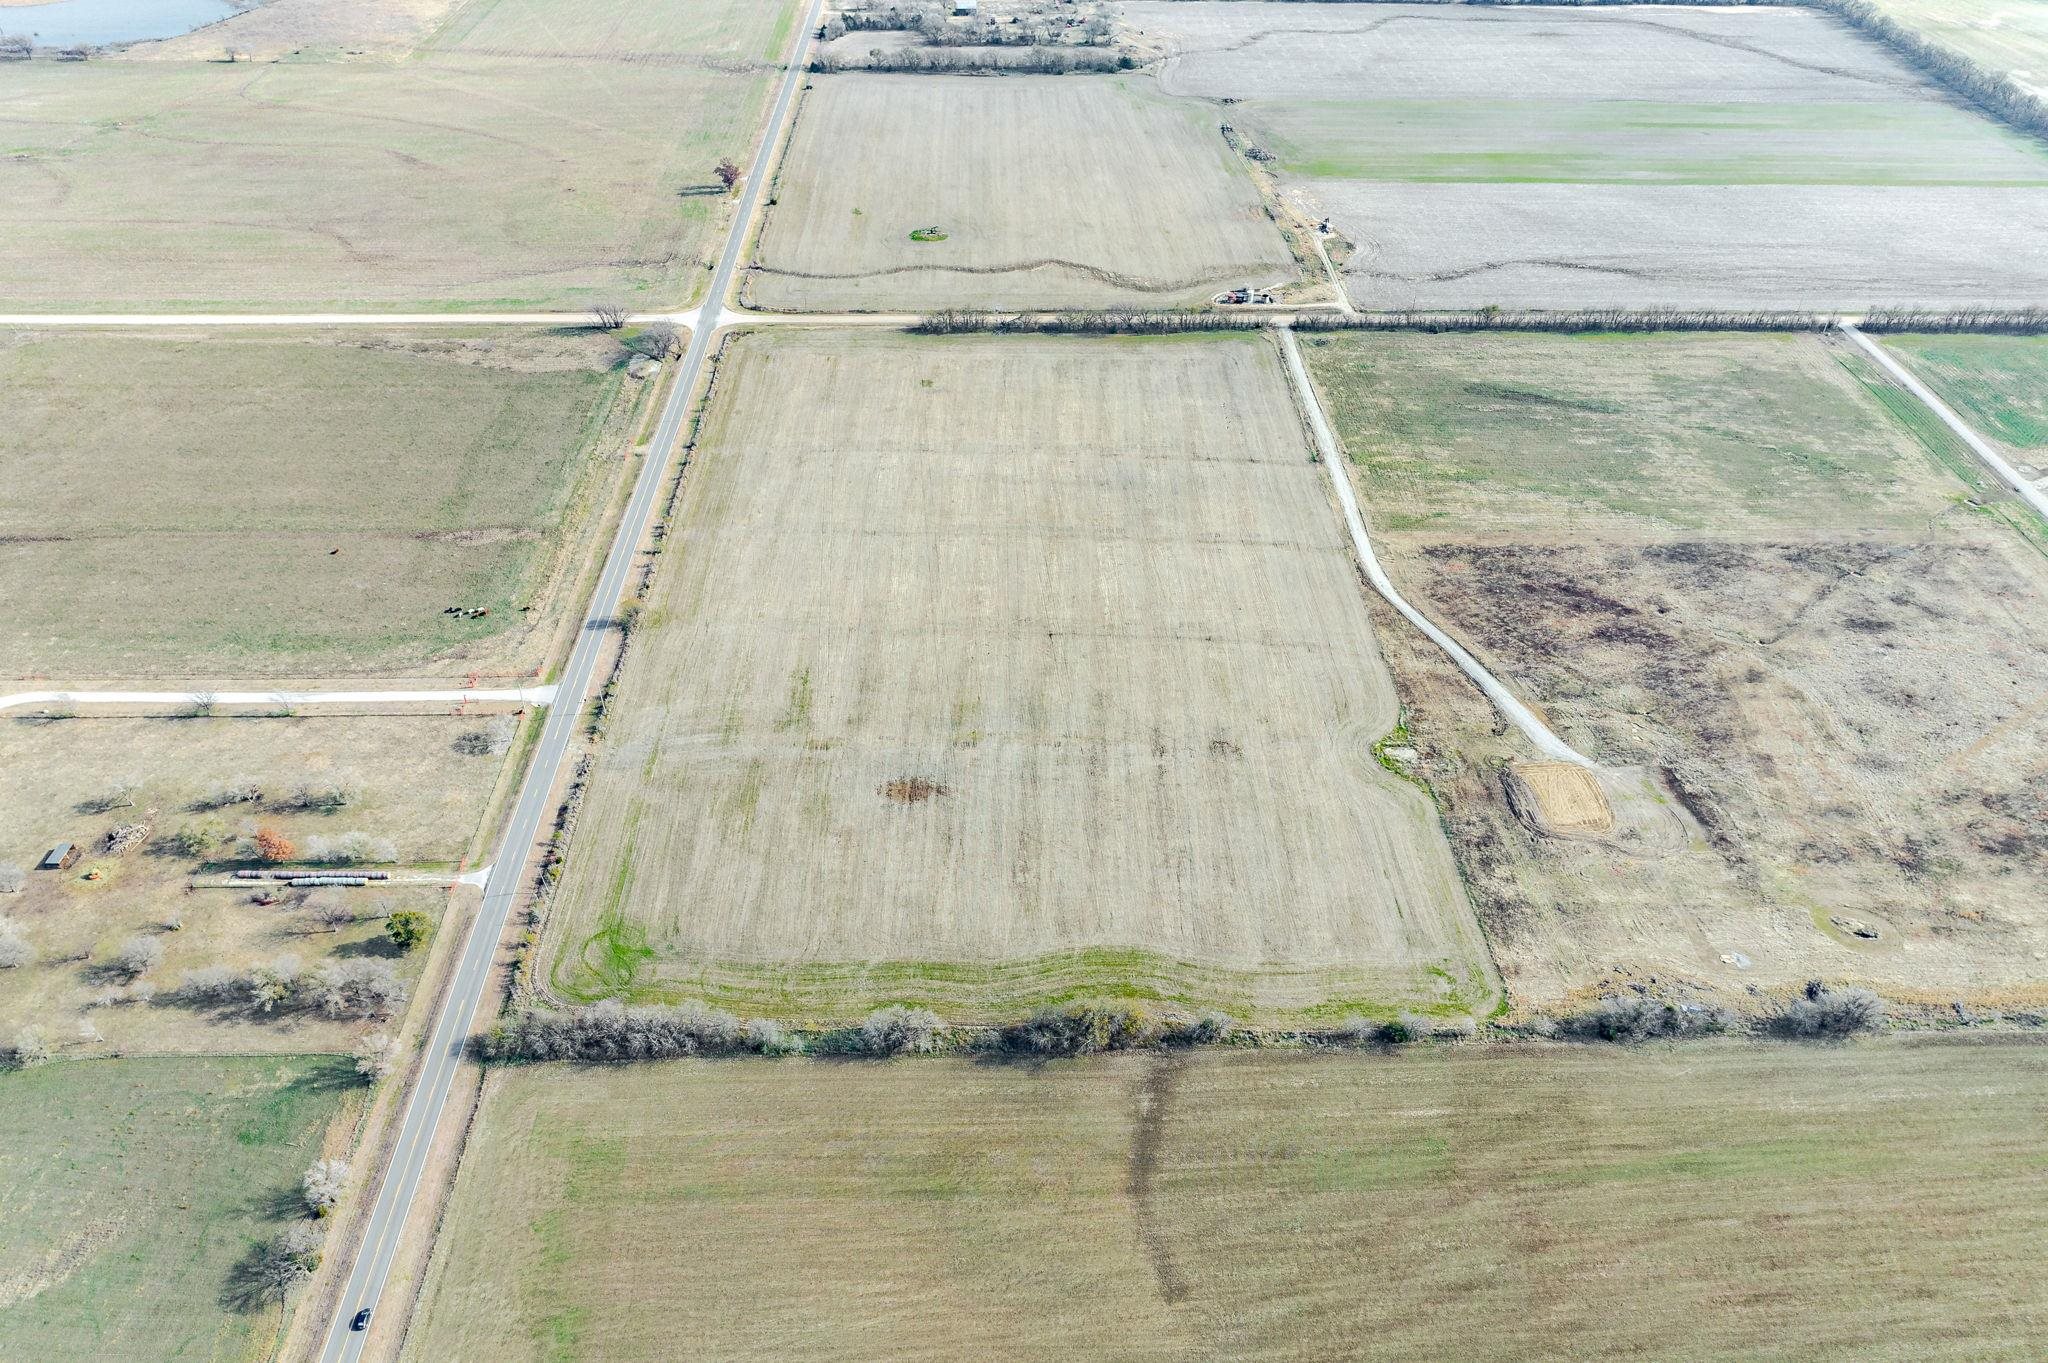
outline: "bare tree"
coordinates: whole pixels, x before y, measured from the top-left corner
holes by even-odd
[[[254,1266],[251,1275],[257,1296],[264,1299],[281,1301],[311,1278],[321,1262],[325,1236],[323,1228],[313,1221],[299,1221],[288,1228],[262,1254]]]
[[[1884,1005],[1877,995],[1868,989],[1851,987],[1829,988],[1817,979],[1806,984],[1803,997],[1792,1004],[1776,1021],[1777,1030],[1793,1037],[1840,1037],[1878,1029],[1885,1019]]]
[[[633,347],[653,359],[666,361],[674,358],[682,353],[684,347],[681,333],[677,327],[666,321],[656,321],[646,326],[633,340]]]
[[[375,958],[326,962],[319,970],[314,985],[319,1006],[329,1017],[344,1018],[354,1017],[381,1018],[393,1015],[406,999],[407,991],[390,962]]]
[[[362,797],[362,787],[357,779],[349,775],[339,775],[325,782],[304,784],[294,794],[293,803],[300,808],[331,813],[359,802]]]
[[[86,808],[95,813],[105,813],[118,808],[132,807],[136,802],[135,798],[140,785],[139,781],[132,777],[117,780],[100,795],[86,802]]]
[[[457,751],[466,755],[481,756],[499,756],[509,751],[517,732],[517,720],[512,715],[498,715],[481,728],[465,732],[457,738],[455,745]]]
[[[212,965],[183,972],[177,994],[180,1000],[197,1005],[221,1005],[237,1001],[245,995],[248,983],[242,974],[225,965]]]
[[[340,1200],[349,1172],[349,1165],[344,1159],[316,1159],[307,1169],[302,1180],[302,1191],[305,1204],[315,1218],[326,1217]]]
[[[133,980],[147,973],[161,963],[164,955],[164,946],[156,937],[137,935],[126,939],[117,949],[111,961],[112,968]]]
[[[376,1031],[362,1038],[355,1048],[355,1066],[357,1073],[373,1081],[386,1077],[396,1068],[402,1052],[397,1039],[382,1031]]]
[[[729,158],[723,158],[717,163],[714,172],[721,185],[728,191],[732,190],[740,179],[742,174],[740,167]]]
[[[261,785],[255,777],[239,776],[230,779],[207,798],[206,803],[213,807],[224,807],[238,804],[259,802],[264,797]]]
[[[859,1030],[861,1048],[870,1055],[890,1056],[913,1052],[924,1053],[936,1051],[942,1031],[940,1019],[931,1010],[894,1005],[874,1011],[864,1020]]]
[[[623,327],[629,314],[625,304],[613,301],[594,303],[591,308],[591,324],[595,329],[607,331],[617,331]]]
[[[0,969],[14,969],[32,964],[37,954],[34,947],[27,939],[20,925],[11,918],[0,916]]]
[[[330,933],[337,933],[359,921],[359,913],[342,897],[338,895],[332,897],[316,896],[309,905],[313,920],[321,929]]]
[[[284,954],[267,963],[251,968],[246,982],[251,1002],[259,1011],[268,1012],[293,1001],[302,982],[302,967],[297,955]]]
[[[52,1051],[39,1027],[29,1026],[21,1028],[16,1034],[9,1051],[11,1062],[19,1068],[29,1068],[46,1062],[52,1058]]]
[[[769,1056],[787,1056],[801,1053],[804,1048],[802,1039],[776,1021],[768,1019],[751,1019],[744,1024],[743,1035],[747,1045],[761,1054]]]

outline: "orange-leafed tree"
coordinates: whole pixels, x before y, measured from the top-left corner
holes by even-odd
[[[263,860],[274,863],[289,861],[298,853],[295,844],[279,831],[266,827],[259,829],[255,835],[256,848]]]

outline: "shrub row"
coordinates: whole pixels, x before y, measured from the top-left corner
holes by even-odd
[[[1875,309],[1858,324],[1866,332],[1959,332],[2033,334],[2048,332],[2048,308],[1963,308],[1948,310]]]
[[[2048,139],[2048,103],[2013,82],[1948,48],[1935,43],[1885,15],[1866,0],[1808,0],[1816,8],[1821,9],[1890,50],[1905,63],[1965,102],[2020,132]]]
[[[1753,331],[1819,331],[1835,326],[1837,318],[1820,313],[1657,309],[1631,310],[1540,311],[1489,309],[1474,311],[1409,311],[1365,313],[1305,312],[1292,316],[1293,329],[1306,332],[1411,330],[1429,332],[1516,331],[1568,332]],[[1109,308],[1102,311],[1017,314],[948,309],[925,315],[910,328],[918,334],[939,335],[974,333],[1170,334],[1191,332],[1255,330],[1275,323],[1271,314]]]

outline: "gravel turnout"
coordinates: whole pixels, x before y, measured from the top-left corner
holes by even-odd
[[[1363,588],[1269,338],[896,337],[783,331],[746,336],[728,353],[654,589],[628,656],[550,924],[551,980],[569,996],[700,997],[744,1015],[840,1021],[892,1000],[930,1003],[953,1018],[1012,1020],[1040,1001],[1086,991],[1223,1007],[1247,1018],[1329,1008],[1483,1010],[1493,1000],[1485,957],[1428,797],[1380,768],[1371,746],[1397,725],[1397,706],[1363,604]]]
[[[1360,307],[1766,307],[1856,309],[1892,303],[1930,307],[2048,300],[2048,148],[1957,105],[1878,45],[1824,14],[1798,8],[1555,7],[1138,3],[1125,16],[1165,57],[1159,79],[1168,92],[1230,101],[1229,118],[1274,161],[1289,194],[1310,214],[1332,219],[1349,294]]]
[[[1149,77],[977,77],[842,75],[816,77],[802,110],[747,291],[748,301],[771,310],[1096,307],[1119,303],[1158,306],[1199,302],[1227,285],[1291,280],[1297,273],[1285,239],[1268,216],[1240,158],[1225,144],[1213,107],[1162,97]]]

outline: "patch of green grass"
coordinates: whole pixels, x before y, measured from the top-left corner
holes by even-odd
[[[237,1359],[270,1355],[282,1319],[275,1307],[243,1309],[228,1303],[237,1268],[252,1249],[283,1229],[304,1167],[317,1155],[322,1133],[361,1088],[347,1057],[187,1057],[67,1062],[0,1076],[0,1357],[49,1361]]]
[[[1618,513],[1658,527],[1780,529],[1919,526],[1947,504],[1948,489],[1929,474],[1913,443],[1813,337],[1784,335],[1541,336],[1503,333],[1474,336],[1346,335],[1305,353],[1378,523],[1389,529],[1426,527],[1548,528],[1595,512]]]
[[[2048,452],[2048,337],[1939,335],[1884,337],[1882,344],[1898,352],[1914,373],[1978,430],[2026,459],[2030,452]]]
[[[1956,107],[1936,102],[1672,104],[1653,101],[1461,100],[1253,101],[1246,112],[1288,172],[1311,178],[1428,182],[2035,186],[2048,184],[2048,157],[2038,144]]]

